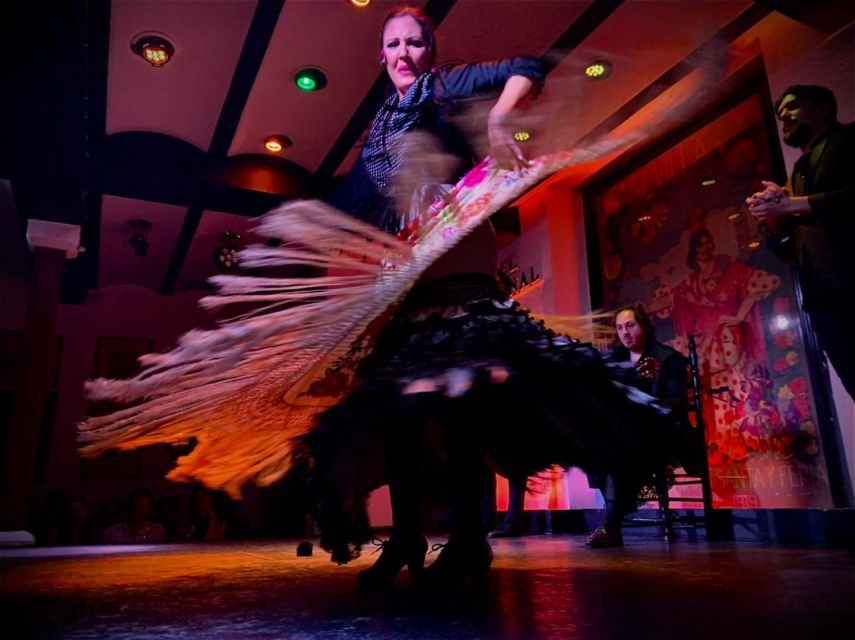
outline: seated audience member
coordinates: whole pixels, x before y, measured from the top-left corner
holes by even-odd
[[[164,527],[168,540],[177,540],[182,538],[181,511],[178,498],[172,495],[162,497],[157,501],[156,510],[157,520]]]
[[[703,449],[686,417],[687,401],[687,361],[679,352],[655,340],[655,329],[643,305],[638,303],[620,308],[614,317],[618,343],[610,358],[612,363],[625,365],[622,377],[624,383],[638,388],[668,406],[677,419],[674,433],[664,434],[668,445],[667,457],[674,458],[689,472],[697,472],[698,465],[702,463]],[[585,542],[591,548],[622,546],[622,520],[636,508],[636,496],[624,496],[608,474],[593,474],[592,487],[601,489],[606,505],[606,520]],[[663,483],[657,490],[668,490]]]
[[[508,478],[508,507],[503,520],[490,534],[490,538],[500,538],[515,537],[524,535],[526,528],[524,522],[524,503],[528,477]]]
[[[33,514],[28,526],[35,536],[37,544],[51,546],[59,543],[59,530],[66,497],[61,491],[52,490],[47,492],[42,502]]]
[[[87,506],[83,498],[79,496],[72,496],[66,502],[60,517],[58,533],[58,543],[64,545],[79,545],[92,544],[94,540],[93,524],[88,512]]]
[[[132,492],[127,502],[127,512],[125,520],[108,528],[104,533],[104,542],[112,544],[166,542],[166,532],[163,526],[153,521],[154,508],[152,494],[147,488],[139,487]]]
[[[224,539],[228,532],[228,523],[216,506],[213,493],[201,485],[195,485],[190,495],[190,526],[187,537],[193,540],[202,540],[211,541]]]

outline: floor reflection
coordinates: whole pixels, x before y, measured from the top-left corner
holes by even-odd
[[[355,574],[375,560],[370,554],[343,568],[330,563],[325,554],[298,559],[293,541],[117,548],[2,550],[0,592],[7,612],[4,625],[15,637],[74,638],[380,638],[389,640],[419,638],[597,639],[663,636],[699,638],[838,637],[855,629],[851,605],[855,598],[855,560],[843,552],[740,544],[679,543],[669,546],[653,540],[630,540],[623,549],[589,550],[578,536],[541,536],[494,542],[496,561],[486,586],[427,596],[410,594],[403,578],[394,592],[382,598],[357,592]]]

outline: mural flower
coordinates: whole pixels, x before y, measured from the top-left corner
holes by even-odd
[[[616,280],[621,273],[623,268],[623,260],[620,253],[614,253],[607,257],[604,262],[604,277],[608,280]]]
[[[784,315],[788,314],[789,310],[789,299],[785,297],[775,297],[773,304],[773,310],[775,314],[780,314]]]
[[[807,397],[803,395],[799,395],[792,400],[792,405],[799,413],[801,417],[810,417],[810,408],[809,403]]]
[[[808,455],[816,455],[819,453],[818,440],[815,424],[809,420],[801,423],[800,430],[805,440],[803,452]]]
[[[807,382],[803,377],[799,377],[794,379],[788,383],[789,388],[796,394],[803,394],[807,392]]]
[[[794,341],[794,335],[792,331],[786,330],[775,334],[773,338],[773,342],[775,346],[782,349],[787,348],[793,345]]]
[[[637,221],[631,225],[631,235],[645,244],[650,244],[655,239],[657,234],[667,221],[668,215],[668,207],[664,202],[659,202],[646,209],[638,216]]]

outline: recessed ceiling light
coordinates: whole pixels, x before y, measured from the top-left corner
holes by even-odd
[[[227,230],[222,233],[220,241],[214,248],[214,259],[216,264],[220,267],[226,269],[233,269],[237,267],[240,261],[238,254],[242,247],[240,243],[241,237],[239,233]]]
[[[585,70],[585,75],[590,79],[600,80],[610,76],[613,70],[613,66],[611,62],[607,60],[595,60],[588,65]]]
[[[148,236],[154,224],[148,220],[141,218],[135,218],[128,221],[126,234],[123,242],[123,246],[129,246],[133,248],[134,254],[138,257],[145,257],[149,248],[149,241]]]
[[[523,142],[528,140],[531,138],[531,134],[526,131],[518,131],[513,134],[514,139],[519,142]]]
[[[151,34],[142,34],[134,38],[130,49],[154,67],[161,67],[168,63],[174,55],[175,49],[173,45],[165,38],[159,35]]]
[[[349,0],[350,4],[358,8],[364,8],[368,6],[370,4],[371,0]]]
[[[702,181],[702,186],[707,187],[716,184],[716,180],[714,179],[707,179]]]
[[[272,153],[279,153],[293,144],[291,140],[286,136],[279,134],[272,135],[265,139],[264,145],[266,150]]]
[[[295,84],[300,90],[308,92],[315,91],[322,89],[326,86],[327,82],[326,76],[320,69],[308,67],[298,71],[294,76]]]

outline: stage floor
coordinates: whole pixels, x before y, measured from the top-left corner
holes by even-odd
[[[363,595],[356,590],[356,573],[375,561],[370,552],[346,567],[337,567],[320,551],[310,558],[295,557],[296,541],[0,550],[0,600],[3,604],[3,638],[16,638],[325,639],[398,639],[551,638],[596,640],[602,638],[718,639],[843,638],[855,633],[855,560],[846,551],[681,541],[669,546],[657,540],[631,537],[623,549],[587,550],[581,536],[534,536],[493,542],[497,558],[486,586],[427,598],[410,595],[402,578],[400,588],[386,597]]]

